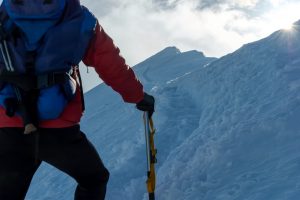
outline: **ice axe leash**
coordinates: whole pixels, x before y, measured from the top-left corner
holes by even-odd
[[[143,117],[144,121],[145,135],[146,145],[147,165],[147,179],[146,183],[149,196],[149,200],[155,200],[155,188],[156,182],[155,167],[155,163],[157,163],[156,154],[157,154],[157,150],[155,149],[154,138],[155,131],[153,122],[152,118],[149,118],[149,116],[148,112],[144,112]]]

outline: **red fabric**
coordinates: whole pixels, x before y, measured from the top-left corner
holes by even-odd
[[[89,47],[83,60],[84,63],[88,66],[94,67],[102,80],[120,94],[125,102],[132,103],[136,103],[143,99],[143,86],[135,76],[133,71],[125,62],[124,58],[120,54],[119,49],[114,45],[113,41],[104,31],[102,27],[98,24],[95,31],[95,35],[91,42]],[[82,113],[82,107],[80,94],[80,90],[77,89],[76,97],[69,103],[62,114],[58,119],[43,121],[40,123],[40,127],[47,128],[59,128],[72,126],[79,123]],[[0,107],[0,127],[23,127],[21,118],[17,116],[10,118],[6,116],[4,108]]]
[[[143,99],[143,87],[136,77],[133,71],[125,62],[124,58],[120,56],[120,50],[114,45],[112,40],[104,31],[102,27],[98,24],[96,28],[96,36],[92,42],[83,61],[87,66],[93,66],[100,77],[106,84],[110,86],[122,96],[124,101],[131,103],[136,103]]]

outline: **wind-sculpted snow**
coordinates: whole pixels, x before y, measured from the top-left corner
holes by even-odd
[[[183,53],[174,47],[169,47],[134,67],[139,77],[145,85],[146,90],[156,97],[156,109],[154,120],[157,131],[155,138],[158,151],[156,199],[169,200],[296,200],[300,197],[300,122],[300,36],[298,24],[294,23],[294,31],[278,31],[266,38],[256,42],[245,45],[236,51],[219,59],[205,57],[203,53],[192,51]],[[141,113],[135,109],[134,105],[124,104],[119,96],[106,85],[102,84],[86,94],[87,109],[82,122],[82,128],[96,147],[111,173],[111,177],[108,187],[107,200],[129,199],[134,200],[147,200],[145,181],[146,177],[146,165],[144,136]],[[50,200],[55,199],[72,200],[75,183],[69,177],[44,164],[34,179],[26,200]]]

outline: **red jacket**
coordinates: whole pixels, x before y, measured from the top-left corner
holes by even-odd
[[[83,59],[84,64],[88,66],[94,67],[99,76],[104,82],[121,95],[124,101],[130,103],[137,103],[143,99],[143,86],[136,77],[133,71],[125,62],[124,58],[120,56],[120,50],[114,45],[113,41],[104,31],[102,27],[98,24],[93,38]],[[71,126],[79,123],[82,115],[82,109],[80,92],[78,88],[75,98],[67,106],[64,111],[58,119],[52,120],[42,121],[39,126],[45,128],[59,128]],[[23,127],[22,119],[18,116],[10,118],[5,114],[4,108],[0,106],[0,127]]]

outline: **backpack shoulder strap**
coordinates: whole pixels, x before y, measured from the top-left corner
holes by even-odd
[[[85,111],[85,102],[84,98],[83,85],[81,76],[80,71],[78,66],[77,66],[73,69],[75,69],[75,73],[76,77],[78,77],[77,83],[78,81],[79,83],[78,82],[80,89],[81,100],[82,106],[82,111]]]

